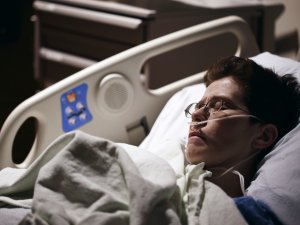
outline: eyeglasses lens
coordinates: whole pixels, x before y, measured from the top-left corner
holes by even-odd
[[[191,118],[192,114],[196,111],[202,109],[206,115],[206,116],[208,119],[214,116],[214,114],[218,112],[222,109],[223,105],[223,101],[221,100],[212,100],[203,105],[202,105],[198,103],[193,103],[188,106],[185,111],[185,113],[186,117]]]

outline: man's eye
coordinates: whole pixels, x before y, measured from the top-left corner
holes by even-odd
[[[208,105],[208,107],[215,110],[219,110],[223,109],[223,101],[221,100],[212,100]]]
[[[232,109],[235,107],[233,105],[227,102],[224,102],[223,100],[222,107],[223,110],[228,109]]]

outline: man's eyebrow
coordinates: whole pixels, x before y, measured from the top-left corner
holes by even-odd
[[[233,101],[229,98],[223,95],[215,95],[217,96],[213,96],[213,97],[209,99],[209,101],[214,100],[222,100],[233,103]]]
[[[222,95],[214,95],[216,96],[212,96],[211,98],[202,99],[199,101],[197,103],[198,106],[202,106],[206,104],[208,102],[214,100],[222,100],[230,104],[235,104],[231,99],[226,96]]]
[[[212,100],[221,100],[228,101],[226,97],[225,99],[222,95],[222,97],[220,96],[212,96],[214,97],[202,99],[199,101],[197,103],[198,106],[204,106],[206,103],[211,101]]]

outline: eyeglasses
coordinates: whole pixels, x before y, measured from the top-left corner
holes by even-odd
[[[213,98],[205,104],[199,103],[201,102],[196,103],[192,103],[189,105],[187,107],[184,111],[187,118],[191,118],[193,113],[198,110],[203,109],[204,112],[207,119],[211,118],[212,117],[219,112],[220,112],[227,109],[238,109],[243,111],[249,114],[250,113],[246,110],[241,108],[230,102],[226,101],[222,99]]]

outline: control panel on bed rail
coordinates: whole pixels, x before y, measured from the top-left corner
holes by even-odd
[[[90,111],[89,110],[87,103],[87,91],[88,85],[84,83],[62,94],[61,99],[61,107],[62,121],[62,125],[64,132],[72,131],[73,130],[91,121],[92,119],[92,115]]]

